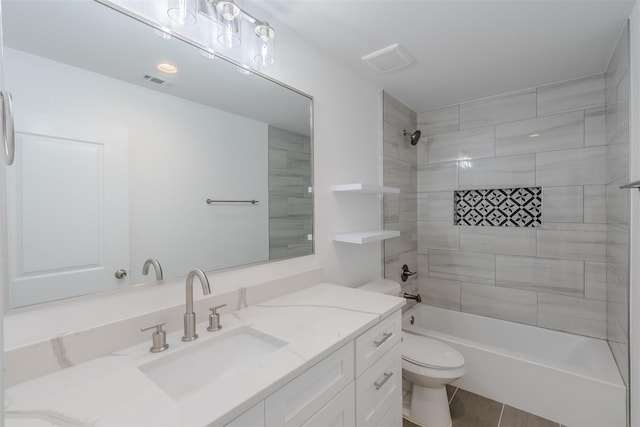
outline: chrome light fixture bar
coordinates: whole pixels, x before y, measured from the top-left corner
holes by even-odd
[[[216,23],[215,42],[226,48],[238,48],[244,44],[250,49],[252,45],[255,50],[252,56],[256,65],[265,66],[275,64],[275,30],[265,21],[261,21],[241,8],[232,0],[198,0],[198,8],[200,13]],[[242,31],[243,25],[252,26],[253,30],[250,36],[256,36],[254,43],[244,43]]]

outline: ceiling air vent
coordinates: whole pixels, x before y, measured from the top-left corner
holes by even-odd
[[[153,75],[145,74],[143,77],[144,80],[160,85],[168,85],[168,83],[167,81],[154,76]]]
[[[406,67],[414,63],[415,61],[409,51],[399,44],[397,43],[363,56],[361,59],[366,62],[374,69],[378,72],[384,74]]]

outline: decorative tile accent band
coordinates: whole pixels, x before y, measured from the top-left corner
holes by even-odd
[[[514,227],[538,227],[542,225],[542,187],[491,189],[454,191],[454,225],[465,226],[491,226]]]

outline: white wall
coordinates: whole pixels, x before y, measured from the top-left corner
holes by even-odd
[[[183,276],[195,266],[210,270],[268,259],[268,214],[267,157],[268,125],[219,110],[12,49],[5,49],[5,85],[14,93],[16,110],[23,116],[32,113],[49,117],[82,122],[99,128],[116,127],[125,129],[129,146],[130,265],[120,267],[130,269],[130,284],[152,280],[141,275],[142,265],[147,258],[153,257],[159,259],[167,278]],[[259,205],[206,205],[206,198],[229,199],[258,199]],[[51,80],[41,79],[46,74]]]
[[[355,196],[337,195],[330,192],[329,187],[334,184],[357,182],[381,184],[381,179],[380,90],[370,86],[348,70],[340,66],[331,58],[304,42],[296,35],[270,17],[264,16],[278,31],[276,64],[263,72],[309,94],[314,97],[314,187],[315,191],[314,226],[316,261],[325,269],[325,277],[328,282],[353,286],[381,276],[382,256],[381,245],[377,243],[360,246],[336,243],[331,240],[332,233],[379,228],[382,222],[379,196]]]
[[[631,193],[630,258],[631,256],[630,268],[631,272],[630,285],[630,382],[631,398],[630,402],[631,420],[631,425],[635,427],[640,426],[640,265],[637,261],[640,256],[640,192],[632,189]],[[630,113],[630,181],[640,180],[640,4],[636,4],[630,18],[630,68],[631,84]]]

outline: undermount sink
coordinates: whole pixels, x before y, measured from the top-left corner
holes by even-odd
[[[189,348],[142,365],[138,367],[142,372],[171,397],[178,400],[219,378],[238,369],[256,364],[260,359],[286,345],[286,342],[248,327],[242,327],[218,337],[199,343],[190,344]]]

